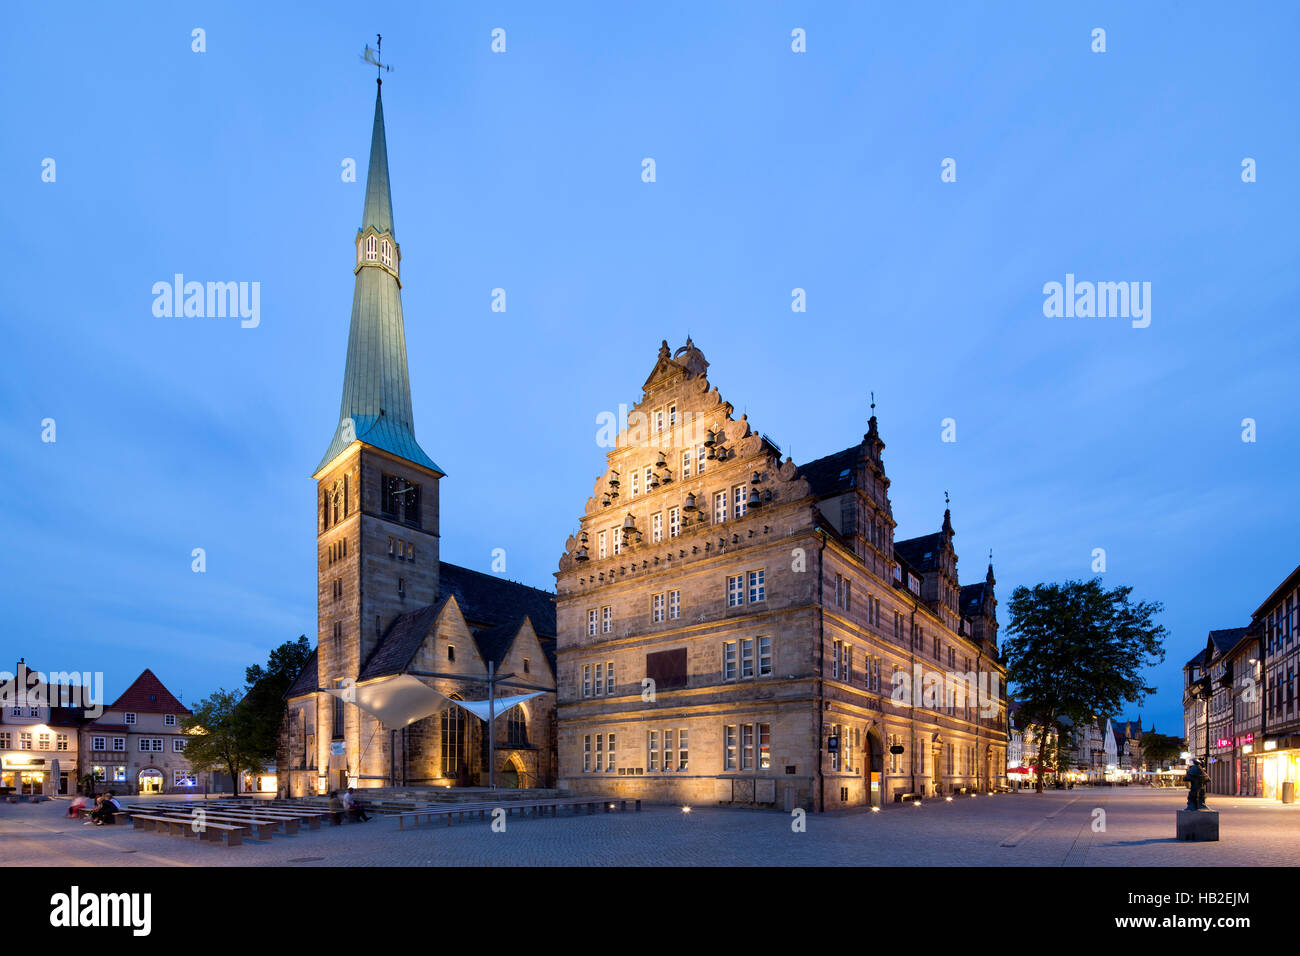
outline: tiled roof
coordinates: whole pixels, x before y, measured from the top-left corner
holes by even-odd
[[[454,594],[462,612],[471,628],[493,627],[500,624],[517,622],[526,614],[539,636],[553,637],[557,635],[554,597],[553,593],[444,562],[440,562],[440,596]]]
[[[1233,649],[1246,633],[1247,627],[1226,629],[1209,631],[1209,641],[1212,642],[1219,654],[1227,654]]]
[[[149,669],[145,669],[142,673],[113,704],[106,709],[141,713],[190,714],[189,710],[182,705]]]
[[[981,613],[986,583],[982,581],[976,584],[961,586],[960,593],[959,606],[961,613],[967,616],[974,616]]]
[[[387,675],[403,673],[418,650],[447,600],[445,593],[436,604],[426,606],[399,616],[393,623],[362,667],[358,680],[364,681]]]
[[[318,666],[317,649],[312,649],[311,653],[297,676],[284,695],[286,699],[303,696],[318,689]]]
[[[1195,654],[1192,658],[1188,660],[1184,667],[1188,667],[1196,665],[1203,665],[1205,662],[1206,650],[1202,649]]]
[[[856,464],[861,452],[861,446],[853,446],[798,467],[799,474],[808,481],[813,495],[817,497],[825,497],[841,493],[854,487]]]
[[[899,556],[915,571],[923,573],[935,570],[938,566],[938,558],[942,544],[942,531],[926,535],[895,542],[895,553]]]
[[[103,723],[100,720],[90,721],[86,728],[97,733],[128,733],[136,729],[126,725]]]

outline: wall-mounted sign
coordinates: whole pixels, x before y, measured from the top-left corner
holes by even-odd
[[[891,754],[900,755],[904,753],[904,747],[901,745],[894,745],[889,748]]]
[[[839,737],[836,735],[830,735],[828,738],[828,752],[839,752]]]
[[[44,770],[46,762],[45,758],[41,758],[18,756],[5,756],[0,761],[0,765],[3,769],[14,770]]]

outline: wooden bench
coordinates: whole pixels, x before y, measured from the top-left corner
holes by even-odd
[[[285,835],[295,835],[298,831],[298,820],[280,820],[267,818],[258,814],[235,811],[223,811],[212,808],[197,807],[191,810],[179,810],[168,813],[143,815],[145,819],[182,823],[192,832],[203,832],[214,827],[239,827],[256,833],[257,840],[269,840],[281,825],[285,825]],[[195,831],[196,822],[201,830]]]
[[[434,817],[444,817],[449,827],[457,816],[463,821],[466,814],[476,814],[481,818],[499,809],[505,810],[507,816],[516,809],[521,816],[531,809],[533,817],[544,816],[549,809],[552,816],[556,816],[560,807],[570,807],[576,812],[583,807],[593,814],[599,804],[607,812],[615,808],[626,811],[629,802],[635,803],[636,812],[641,810],[641,799],[592,797],[573,798],[556,798],[533,801],[511,801],[432,806],[395,814],[399,824],[399,829],[404,829],[405,821],[409,819],[414,824],[425,818],[432,824]]]
[[[242,838],[249,830],[248,826],[241,825],[206,822],[201,833],[194,831],[192,820],[178,817],[143,814],[134,814],[133,819],[133,828],[186,836],[194,835],[212,842],[221,842],[222,835],[225,835],[227,846],[238,846],[242,844]]]

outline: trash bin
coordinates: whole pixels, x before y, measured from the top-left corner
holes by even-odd
[[[1295,801],[1295,781],[1284,781],[1282,784],[1282,792],[1281,799],[1283,804],[1293,804]]]

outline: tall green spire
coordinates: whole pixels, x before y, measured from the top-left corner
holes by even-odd
[[[317,468],[317,474],[356,439],[443,474],[415,439],[400,290],[400,250],[394,238],[381,88],[377,94],[362,224],[356,236],[357,249],[354,293],[339,424],[329,447]]]

